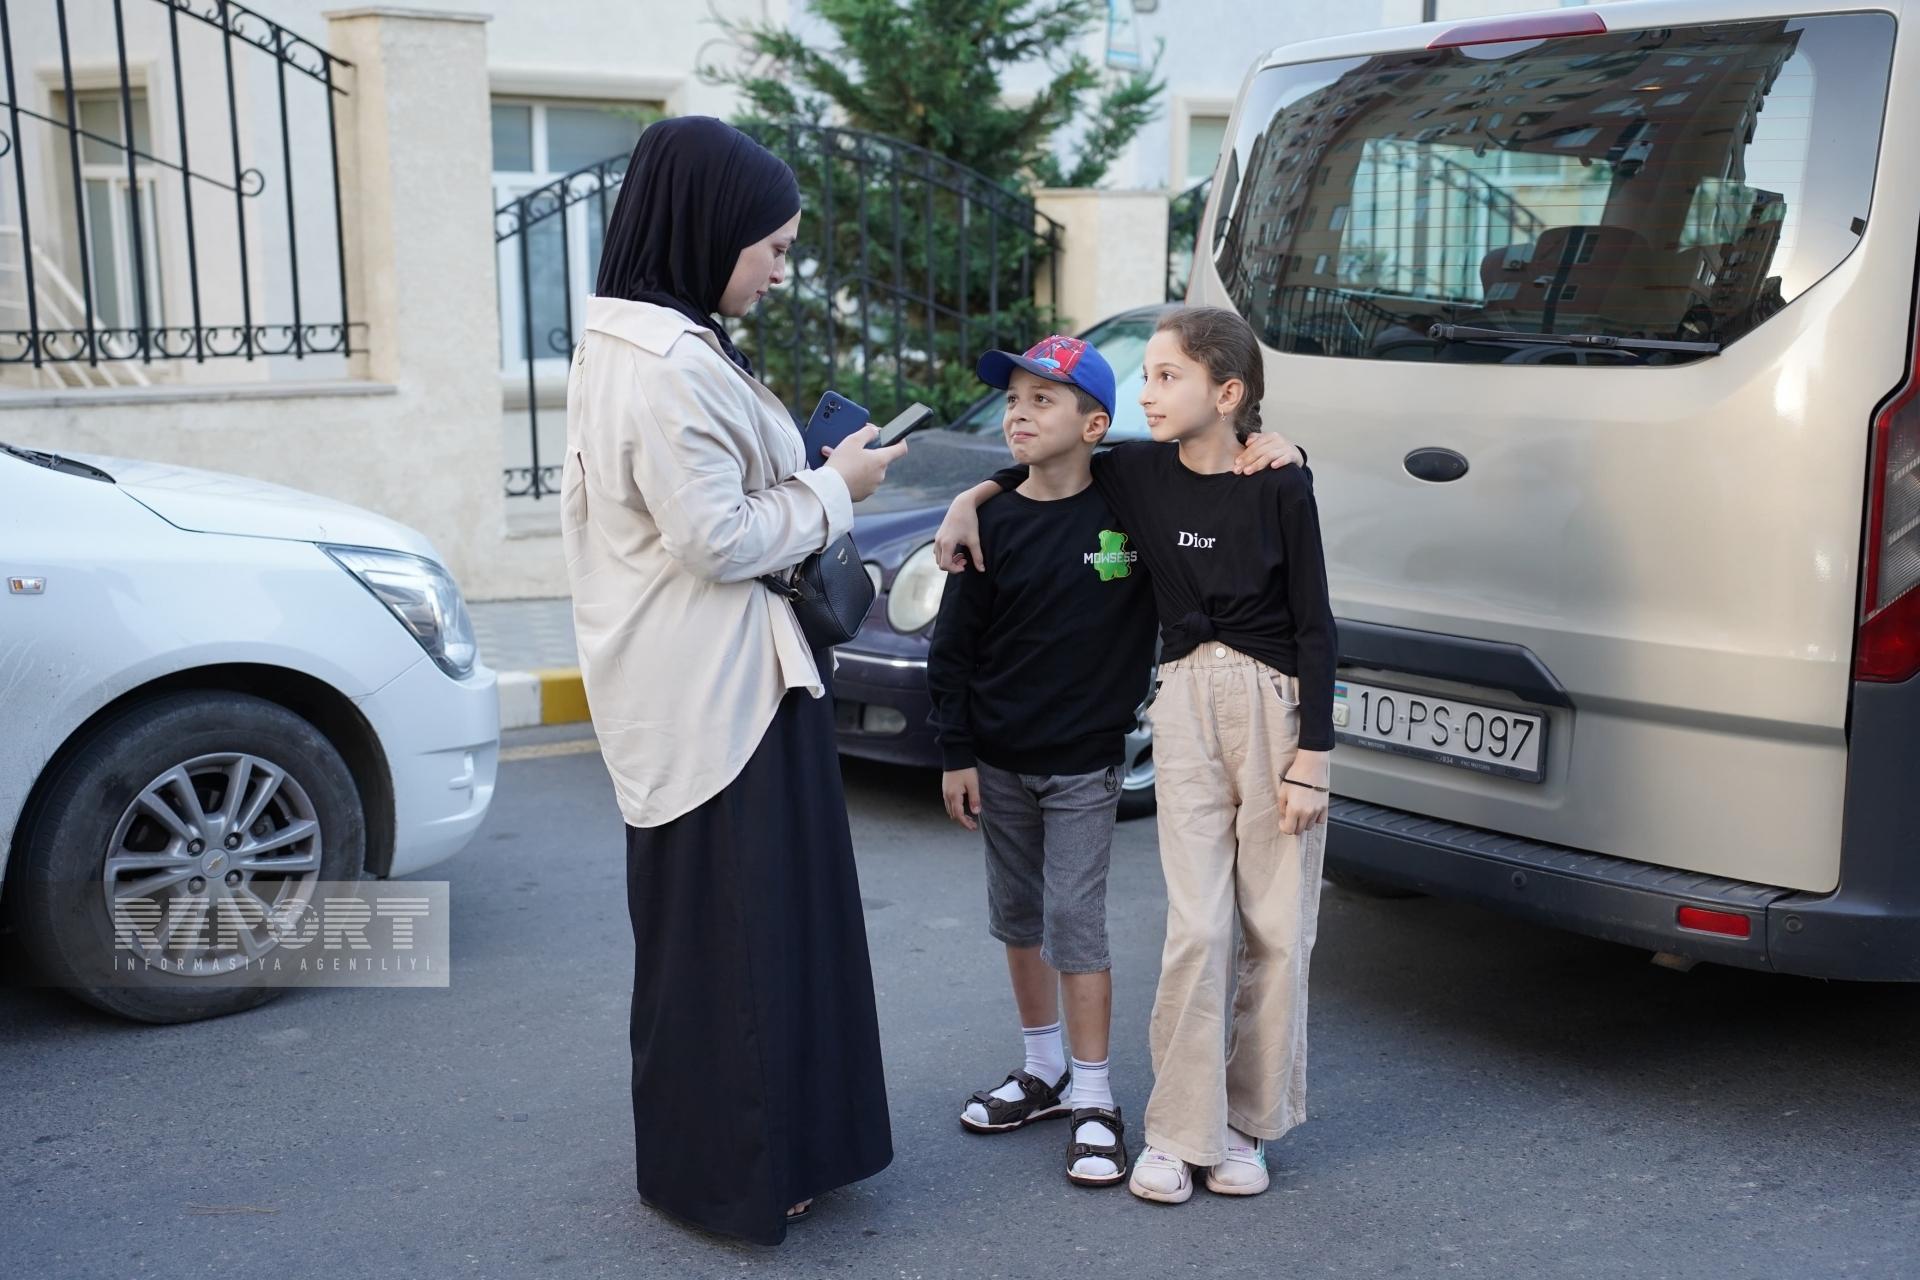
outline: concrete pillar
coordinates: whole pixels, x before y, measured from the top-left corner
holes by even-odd
[[[491,343],[452,342],[450,330],[498,325],[492,272],[475,266],[493,261],[490,109],[484,15],[455,14],[384,6],[328,11],[330,50],[354,64],[340,103],[339,148],[352,317],[369,327],[354,375],[397,385],[406,378],[471,372],[478,356],[498,376],[497,326]]]
[[[1062,245],[1057,264],[1058,294],[1052,297],[1046,271],[1039,273],[1036,301],[1055,304],[1067,330],[1082,329],[1116,312],[1165,301],[1169,195],[1163,191],[1110,191],[1094,189],[1044,189],[1036,194],[1037,210],[1062,225]]]
[[[379,477],[357,488],[376,506],[432,536],[460,577],[486,595],[504,523],[497,298],[495,291],[490,107],[485,16],[381,6],[328,12],[328,47],[353,64],[346,95],[336,105],[351,318],[366,325],[352,369],[354,376],[395,386],[409,413],[405,425],[353,462]]]

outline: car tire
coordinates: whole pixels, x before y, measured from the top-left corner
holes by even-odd
[[[274,892],[304,881],[357,880],[363,875],[367,841],[364,810],[353,777],[339,751],[311,722],[266,699],[226,691],[174,692],[137,703],[98,724],[53,767],[21,823],[6,887],[6,911],[42,979],[101,1009],[148,1023],[179,1023],[235,1013],[268,1002],[283,990],[261,972],[210,979],[129,963],[115,947],[114,917],[105,885],[110,855],[152,879],[129,882],[145,898],[144,885],[175,876],[171,861],[163,870],[142,870],[140,858],[187,859],[185,839],[140,807],[157,795],[174,811],[177,832],[216,829],[222,779],[244,775],[242,811],[251,795],[261,805],[225,873]],[[201,826],[181,817],[180,786],[190,788],[207,816]],[[254,850],[255,844],[292,830],[295,822],[309,834],[281,849]],[[289,871],[267,873],[257,868],[285,854]],[[142,855],[135,846],[157,842],[166,848]]]
[[[1150,783],[1140,788],[1123,788],[1117,812],[1117,820],[1124,821],[1153,817],[1158,812],[1154,785]]]

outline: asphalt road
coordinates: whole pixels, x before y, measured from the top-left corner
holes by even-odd
[[[848,786],[875,963],[897,1159],[881,1177],[827,1198],[779,1251],[734,1245],[673,1226],[637,1204],[625,1053],[632,955],[625,914],[621,824],[597,755],[565,754],[508,763],[488,826],[469,852],[423,876],[452,882],[452,987],[441,991],[303,990],[240,1017],[166,1029],[125,1024],[31,987],[0,990],[0,1276],[24,1279],[133,1276],[570,1277],[604,1276],[1103,1277],[1211,1276],[1902,1277],[1920,1275],[1920,988],[1830,985],[1704,967],[1684,975],[1651,968],[1644,955],[1431,900],[1375,901],[1328,888],[1313,967],[1311,1121],[1273,1149],[1274,1188],[1264,1197],[1162,1207],[1064,1182],[1062,1126],[984,1139],[955,1123],[960,1100],[1019,1063],[1000,951],[986,936],[978,839],[944,822],[932,776],[850,763]],[[1130,1119],[1140,1116],[1149,1080],[1144,1042],[1165,908],[1152,823],[1122,825],[1110,891],[1117,981],[1114,1081]]]

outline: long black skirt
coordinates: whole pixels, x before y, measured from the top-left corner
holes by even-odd
[[[831,700],[790,689],[745,770],[722,792],[694,810],[657,828],[627,828],[628,894],[637,957],[630,1030],[638,1189],[643,1202],[710,1231],[756,1243],[777,1244],[785,1238],[788,1207],[883,1170],[893,1154],[864,921],[836,749]],[[823,676],[832,656],[820,653]]]

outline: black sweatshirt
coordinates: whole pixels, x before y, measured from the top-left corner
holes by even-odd
[[[1311,474],[1303,465],[1264,470],[1249,476],[1196,473],[1180,461],[1178,444],[1137,441],[1120,443],[1092,458],[1093,483],[1132,532],[1153,584],[1162,636],[1162,662],[1184,656],[1214,640],[1299,679],[1301,688],[1301,750],[1333,749],[1332,711],[1336,642]],[[992,480],[1009,491],[1026,479],[1026,467],[1011,467],[994,474]],[[987,514],[1005,500],[1003,495],[981,507],[983,538]]]
[[[947,770],[971,767],[978,760],[1010,772],[1051,775],[1088,774],[1124,762],[1124,739],[1148,690],[1155,631],[1153,601],[1138,554],[1097,487],[1067,498],[1041,502],[1011,491],[983,506],[979,518],[985,571],[969,569],[948,578],[931,642],[928,673],[934,724]]]

